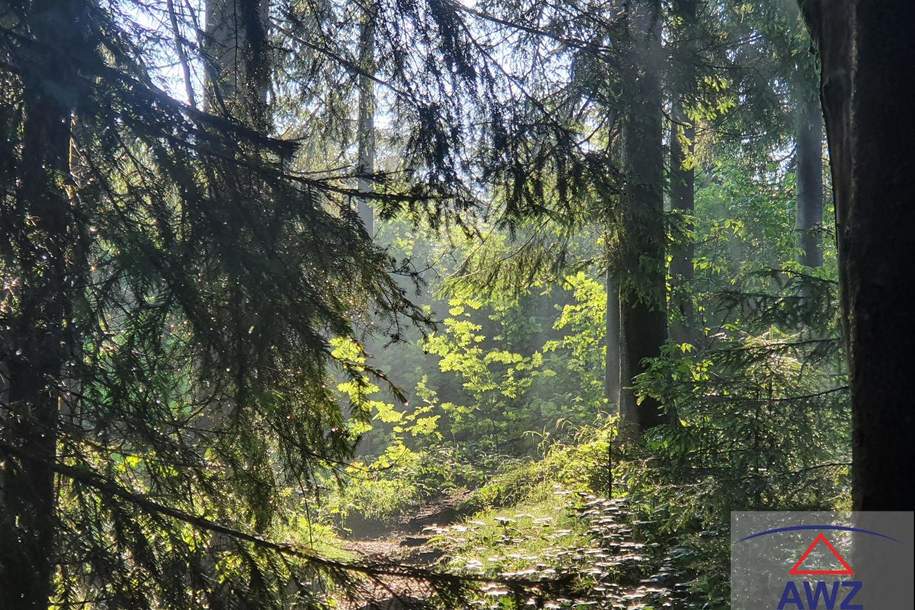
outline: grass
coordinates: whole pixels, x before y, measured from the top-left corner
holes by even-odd
[[[536,494],[510,509],[490,508],[477,513],[462,523],[442,528],[430,543],[443,551],[449,558],[446,568],[493,575],[498,574],[512,574],[518,576],[548,576],[566,565],[565,559],[572,549],[590,546],[590,539],[586,533],[586,526],[572,514],[572,494],[558,487],[549,493]]]

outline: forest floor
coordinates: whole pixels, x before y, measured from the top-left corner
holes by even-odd
[[[373,537],[357,537],[345,541],[344,549],[357,557],[360,561],[398,564],[430,568],[443,556],[443,551],[430,544],[436,531],[460,521],[466,514],[461,507],[469,494],[457,494],[447,497],[439,498],[424,505],[412,514],[405,517],[391,529]],[[410,608],[412,604],[420,605],[430,594],[426,583],[407,578],[389,577],[381,581],[370,583],[352,599],[342,603],[343,610],[397,610],[401,608]]]
[[[579,494],[563,507],[559,502],[548,505],[554,516],[539,516],[535,506],[521,507],[525,512],[504,511],[502,515],[468,514],[462,510],[466,496],[443,498],[428,504],[400,522],[396,528],[376,537],[352,539],[346,542],[345,549],[364,560],[459,571],[502,578],[557,580],[573,583],[564,594],[530,598],[529,605],[542,608],[605,608],[609,610],[643,608],[686,608],[688,589],[684,576],[675,566],[675,558],[683,549],[663,549],[656,543],[642,543],[639,529],[647,524],[632,520],[624,501],[603,499],[589,494]],[[404,578],[388,578],[370,584],[354,598],[341,606],[346,610],[397,610],[422,607],[422,601],[430,596],[427,584]],[[500,585],[482,587],[482,600],[474,603],[475,608],[503,607],[499,598],[509,593]]]
[[[365,560],[385,560],[414,565],[431,565],[443,554],[427,545],[437,529],[451,525],[465,517],[467,513],[461,507],[469,494],[457,494],[452,496],[437,499],[424,505],[420,509],[403,519],[392,529],[379,536],[347,540],[344,548]]]

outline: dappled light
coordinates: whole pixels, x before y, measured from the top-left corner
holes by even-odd
[[[827,514],[912,510],[915,319],[909,308],[915,246],[913,116],[908,108],[915,4],[907,0],[572,0],[14,0],[0,9],[0,610],[92,609],[677,609],[747,608],[732,559],[738,515]],[[792,582],[773,595],[815,591]],[[846,573],[866,555],[857,541]],[[777,580],[759,571],[760,591]]]

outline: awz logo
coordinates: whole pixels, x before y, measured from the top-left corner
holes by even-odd
[[[829,583],[819,580],[814,582],[806,581],[799,583],[793,580],[787,580],[777,610],[785,610],[789,608],[801,610],[818,610],[822,601],[824,610],[863,610],[863,606],[853,602],[856,596],[863,586],[862,582],[853,580],[841,581],[834,580]],[[821,531],[789,571],[789,575],[800,576],[809,575],[854,576],[854,571]],[[805,562],[819,545],[824,545],[841,566],[841,569],[804,569]],[[846,593],[840,602],[840,588]],[[800,585],[804,593],[802,598]]]
[[[780,601],[777,610],[796,609],[816,610],[820,608],[821,599],[825,610],[863,610],[863,606],[854,602],[855,598],[864,584],[859,581],[834,581],[829,584],[823,581],[817,581],[813,583],[807,581],[801,582],[804,594],[803,598],[796,582],[789,580],[787,582]],[[840,588],[844,594],[840,601]]]
[[[915,606],[915,552],[915,514],[910,511],[865,511],[843,512],[817,511],[735,511],[731,513],[730,560],[730,607],[734,610],[913,610]]]
[[[820,531],[788,572],[790,576],[799,577],[827,576],[834,577],[827,580],[810,578],[802,579],[796,578],[786,580],[776,610],[864,610],[864,606],[856,600],[864,585],[863,581],[853,579],[854,570],[845,558],[840,554],[822,531]],[[742,541],[768,535],[793,531],[813,530],[835,530],[867,534],[893,540],[889,536],[861,528],[827,525],[802,525],[772,529],[755,533],[743,538]],[[809,568],[805,565],[811,556],[821,545],[838,562],[838,567],[826,568]]]

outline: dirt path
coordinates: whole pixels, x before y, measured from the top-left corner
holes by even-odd
[[[463,517],[462,506],[468,494],[459,494],[430,502],[400,522],[393,530],[376,537],[356,538],[345,541],[344,548],[367,562],[390,563],[423,567],[432,567],[441,557],[443,552],[428,545],[437,528],[446,526],[458,521]],[[350,600],[342,604],[343,610],[397,610],[420,607],[423,600],[430,596],[428,583],[406,578],[387,577],[383,582],[369,583]]]
[[[404,518],[389,531],[375,537],[355,538],[346,541],[344,548],[359,555],[366,560],[388,561],[426,566],[433,564],[438,557],[427,545],[437,527],[442,527],[455,523],[465,516],[463,506],[470,494],[462,493],[432,501],[421,507],[414,513]]]
[[[578,582],[587,580],[593,583],[589,591],[568,591],[568,595],[539,597],[542,608],[566,608],[587,606],[607,610],[653,607],[660,608],[687,608],[688,588],[687,579],[675,566],[675,556],[684,549],[662,549],[658,543],[646,543],[640,530],[650,523],[634,520],[624,500],[608,500],[582,493],[574,508],[577,515],[588,527],[590,543],[585,546],[560,550],[566,565],[562,570]],[[429,540],[445,527],[457,523],[465,515],[460,512],[466,498],[458,497],[431,503],[403,522],[397,530],[375,538],[355,539],[347,542],[346,548],[367,561],[384,562],[432,568],[443,557],[443,551],[429,544]],[[370,584],[350,602],[341,606],[346,610],[400,610],[420,608],[430,594],[428,583],[397,577]],[[556,575],[545,560],[523,573],[525,577]],[[578,601],[563,598],[578,596]]]

